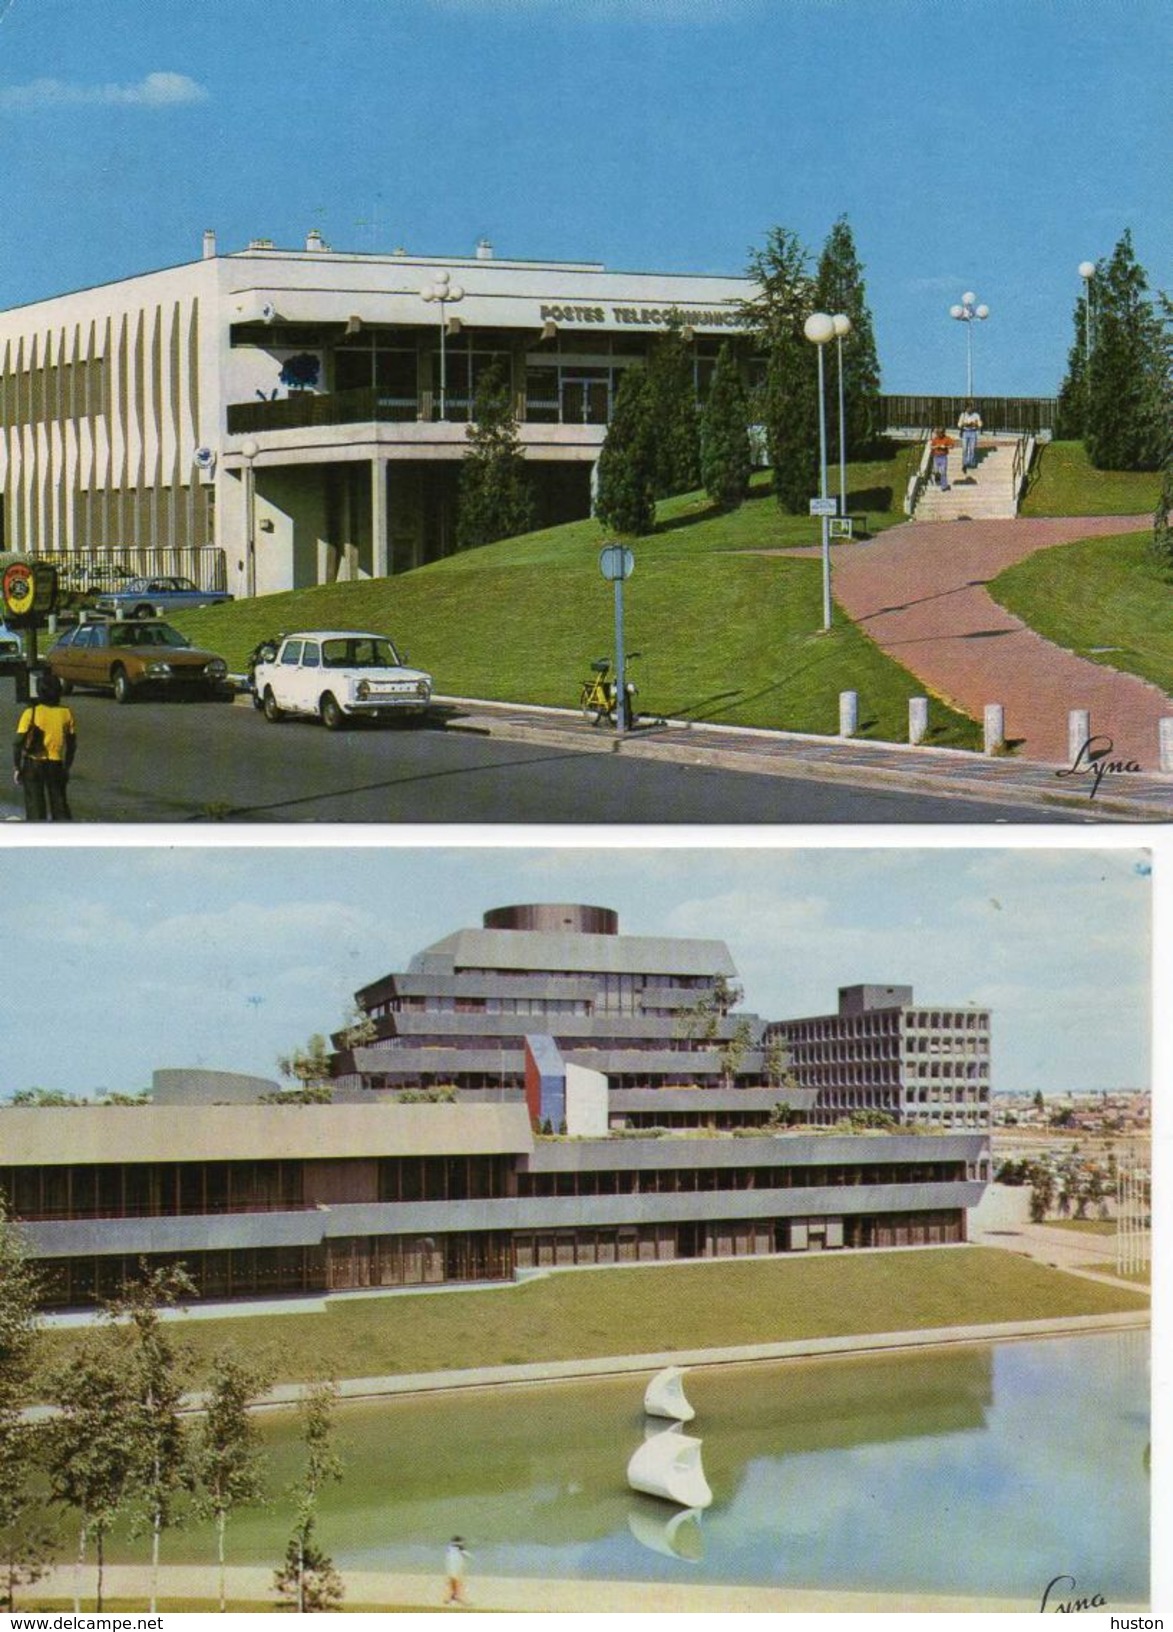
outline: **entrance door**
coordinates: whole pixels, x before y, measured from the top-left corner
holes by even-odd
[[[607,370],[583,370],[573,375],[563,374],[561,388],[561,420],[567,424],[607,424],[609,419],[609,382]]]

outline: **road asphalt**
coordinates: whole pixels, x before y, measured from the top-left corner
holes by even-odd
[[[642,721],[621,736],[610,725],[592,726],[576,711],[453,697],[436,698],[460,712],[447,728],[562,749],[844,784],[866,789],[929,793],[937,797],[987,801],[1098,821],[1158,822],[1173,819],[1173,773],[1160,771],[1158,721],[1173,716],[1173,701],[1144,680],[1052,645],[999,607],[984,587],[1001,569],[1037,551],[1084,537],[1143,530],[1149,518],[1133,516],[908,523],[834,551],[833,578],[836,598],[856,623],[927,688],[979,720],[987,704],[1002,704],[1010,753],[998,754],[817,736],[686,720]],[[1101,756],[1098,771],[1085,760],[1072,766],[1067,714],[1086,708]],[[0,798],[0,820],[21,820],[20,801],[6,776]]]

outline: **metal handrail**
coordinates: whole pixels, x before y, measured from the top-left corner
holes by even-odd
[[[931,448],[929,436],[925,435],[923,441],[923,450],[917,469],[909,479],[904,500],[904,513],[909,516],[913,515],[922,492],[928,480],[931,458]]]

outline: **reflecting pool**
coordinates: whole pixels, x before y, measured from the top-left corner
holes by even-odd
[[[735,1582],[813,1589],[1038,1598],[1049,1579],[1066,1573],[1113,1603],[1148,1600],[1148,1332],[1136,1331],[851,1359],[790,1362],[690,1371],[685,1382],[714,1504],[698,1515],[627,1489],[626,1462],[644,1435],[643,1376],[470,1392],[340,1406],[336,1440],[346,1463],[346,1481],[324,1497],[320,1537],[340,1568],[438,1573],[444,1541],[457,1532],[468,1539],[474,1575]],[[231,1562],[277,1561],[289,1531],[288,1502],[238,1515],[230,1529]],[[292,1480],[298,1459],[291,1417],[266,1420],[274,1492]],[[209,1535],[189,1529],[166,1537],[168,1562],[209,1558]]]

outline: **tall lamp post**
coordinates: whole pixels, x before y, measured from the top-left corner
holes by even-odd
[[[832,618],[829,523],[827,485],[827,455],[823,349],[836,334],[834,317],[817,311],[805,320],[804,335],[817,348],[820,449],[820,495],[819,506],[823,570],[823,632],[830,631]]]
[[[451,283],[448,271],[440,271],[434,275],[433,282],[420,291],[422,298],[427,302],[440,304],[440,382],[439,415],[440,421],[446,418],[446,306],[458,302],[464,298],[464,289]]]
[[[1085,369],[1090,365],[1090,360],[1092,341],[1093,294],[1093,281],[1096,271],[1095,262],[1084,261],[1079,264],[1078,271],[1084,283],[1085,319]]]
[[[253,599],[256,595],[256,518],[254,461],[259,453],[259,444],[250,438],[243,441],[240,449],[244,464],[246,539],[246,596]]]
[[[951,317],[966,324],[967,344],[967,401],[974,397],[973,378],[972,329],[973,322],[985,320],[989,315],[989,307],[983,304],[977,304],[976,294],[972,292],[965,292],[960,303],[949,308]]]
[[[839,516],[844,517],[847,513],[845,393],[843,359],[843,340],[851,333],[851,321],[847,315],[840,313],[832,317],[837,346],[838,376],[840,491],[839,496]]]

